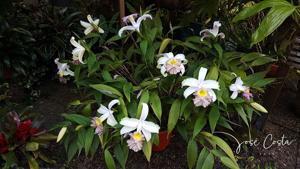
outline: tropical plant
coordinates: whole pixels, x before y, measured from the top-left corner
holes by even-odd
[[[159,142],[157,134],[159,129],[166,129],[169,133],[177,131],[187,142],[187,159],[189,168],[212,168],[216,157],[228,168],[239,168],[235,157],[230,147],[221,137],[232,135],[228,131],[234,134],[235,124],[242,122],[250,129],[252,117],[256,114],[267,113],[266,109],[254,100],[255,96],[263,91],[264,87],[274,80],[265,78],[266,72],[256,72],[257,68],[275,60],[270,57],[256,52],[248,53],[241,51],[225,51],[223,43],[219,43],[219,38],[225,38],[224,34],[219,32],[222,22],[213,22],[213,29],[206,29],[202,31],[203,37],[197,36],[191,36],[181,40],[173,39],[173,28],[167,29],[163,26],[161,21],[162,13],[158,10],[154,16],[148,13],[132,14],[121,19],[125,26],[120,29],[118,33],[102,27],[102,22],[89,16],[88,21],[82,24],[86,35],[81,38],[72,37],[70,41],[74,47],[72,61],[67,61],[74,73],[75,82],[79,89],[84,89],[89,97],[87,100],[77,100],[70,104],[77,107],[78,113],[66,114],[64,116],[66,121],[59,125],[61,129],[58,136],[58,142],[62,140],[67,151],[69,161],[70,160],[84,149],[86,155],[93,155],[100,146],[104,154],[104,158],[108,168],[115,168],[115,158],[124,169],[125,167],[129,149],[136,151],[143,150],[147,160],[150,160],[152,145]],[[63,73],[59,68],[58,75],[74,75],[67,70],[63,70],[70,73]],[[117,34],[111,37],[103,36],[106,32]]]

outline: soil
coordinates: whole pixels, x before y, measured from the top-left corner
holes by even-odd
[[[243,152],[238,156],[242,158],[239,162],[243,168],[262,168],[266,165],[273,166],[278,169],[300,169],[300,144],[299,140],[300,126],[300,119],[294,115],[295,111],[286,101],[294,96],[294,92],[287,89],[283,89],[278,100],[276,101],[275,108],[269,114],[262,131],[258,131],[255,137],[262,143],[268,134],[272,134],[274,140],[281,140],[283,135],[285,136],[285,140],[293,141],[290,145],[278,146],[277,144],[266,150],[261,144],[258,146],[248,147],[249,152],[242,149]],[[41,114],[45,120],[44,125],[45,128],[50,128],[57,122],[62,120],[61,114],[66,110],[66,105],[73,100],[78,99],[78,94],[74,92],[75,88],[69,85],[65,85],[51,81],[41,86],[41,97],[34,105],[34,111]],[[175,134],[168,148],[162,152],[153,152],[150,164],[145,158],[142,152],[136,153],[130,152],[126,167],[129,169],[138,169],[142,168],[147,169],[187,169],[186,158],[186,143],[179,136]],[[102,169],[106,168],[103,158],[102,152],[98,152],[92,159],[81,155],[68,164],[65,159],[65,152],[63,146],[54,143],[50,145],[50,150],[47,154],[56,160],[57,164],[45,167],[49,169],[63,169],[67,168],[72,169]],[[214,169],[225,169],[217,163]]]

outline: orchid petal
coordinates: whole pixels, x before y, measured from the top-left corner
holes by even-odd
[[[186,88],[183,94],[185,98],[186,98],[192,94],[199,90],[199,88],[197,87],[189,87],[187,88]]]
[[[188,78],[182,81],[182,88],[183,86],[198,87],[199,85],[199,81],[197,79],[193,78]]]
[[[109,111],[108,113],[106,113],[100,116],[100,118],[102,122],[106,120],[110,115]]]
[[[208,91],[208,95],[212,97],[213,102],[215,102],[217,98],[216,99],[216,95],[214,91],[210,89]]]
[[[95,29],[92,27],[93,26],[89,27],[84,30],[84,34],[87,35],[93,31]]]
[[[104,30],[102,28],[98,27],[98,32],[100,33],[104,33]]]
[[[236,99],[238,95],[238,91],[234,91],[230,97],[232,98],[230,99]]]
[[[165,77],[167,77],[167,73],[164,72],[166,72],[166,68],[163,66],[159,69],[161,69],[161,74]]]
[[[199,71],[198,78],[199,81],[204,81],[208,70],[207,68],[201,67]]]
[[[142,110],[140,118],[141,121],[145,121],[148,115],[149,109],[148,105],[146,103],[142,103]]]
[[[166,62],[170,59],[168,58],[164,56],[165,57],[160,57],[157,62],[158,64],[158,66],[160,66],[166,64]],[[159,68],[160,68],[161,67],[159,67]]]
[[[124,31],[131,31],[136,30],[136,28],[132,26],[125,26],[123,27],[119,30],[118,35],[121,37]]]
[[[181,71],[180,76],[182,76],[185,72],[185,68],[183,64],[180,65],[181,70],[179,71]]]
[[[138,119],[125,117],[126,118],[123,118],[120,122],[121,125],[133,128],[137,128],[138,124],[139,124],[139,120]]]
[[[111,126],[116,126],[114,125],[118,124],[114,116],[111,114],[107,119],[107,124]]]
[[[99,109],[97,111],[98,113],[103,114],[110,113],[110,110],[106,107],[101,104]]]
[[[110,109],[110,111],[115,104],[120,104],[119,100],[117,99],[115,99],[111,101],[108,105],[108,109]]]
[[[142,125],[142,128],[152,133],[159,133],[160,126],[159,126],[156,124],[152,122],[144,121]]]
[[[136,22],[138,26],[139,27],[142,21],[148,19],[146,18],[152,19],[152,16],[149,14],[145,14],[143,15],[137,19],[137,22]]]
[[[142,129],[142,132],[147,142],[151,139],[151,133],[148,131],[144,129]]]
[[[219,83],[217,81],[213,80],[205,80],[204,82],[203,80],[202,87],[204,88],[215,89],[219,90]]]
[[[98,19],[97,19],[93,21],[93,24],[97,26],[98,26],[100,20]]]
[[[93,23],[93,19],[92,19],[91,15],[87,15],[87,20],[91,23]]]
[[[80,24],[84,27],[86,28],[91,27],[91,24],[84,21],[80,21]]]
[[[121,136],[122,135],[126,133],[128,133],[136,129],[137,128],[131,127],[124,126],[124,128],[123,126],[121,130],[120,131]]]

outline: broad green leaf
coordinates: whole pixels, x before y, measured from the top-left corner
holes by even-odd
[[[63,114],[63,115],[65,118],[66,119],[70,121],[74,122],[78,124],[87,126],[90,125],[90,120],[89,118],[82,115],[76,114]]]
[[[238,104],[234,104],[234,107],[236,111],[237,111],[239,115],[248,127],[249,127],[249,125],[246,113],[245,112],[243,107],[241,106],[243,105]]]
[[[290,5],[283,5],[281,6],[276,6],[272,8],[271,9],[260,24],[256,31],[252,34],[252,45],[258,43],[264,39],[276,30],[286,19],[288,17],[294,12],[296,8],[294,6]]]
[[[131,83],[125,83],[123,87],[123,91],[126,98],[127,98],[127,99],[129,103],[131,99],[131,95],[133,88],[133,87]]]
[[[220,158],[221,162],[226,166],[231,169],[239,169],[238,165],[237,167],[236,165],[231,159],[225,156],[224,156]]]
[[[128,150],[127,145],[126,145],[122,147],[121,146],[120,144],[117,144],[114,149],[114,153],[116,157],[116,158],[120,164],[122,168],[123,169],[127,168],[126,167],[126,163],[128,156]]]
[[[100,140],[98,136],[96,135],[93,140],[93,142],[90,149],[90,153],[92,157],[93,157],[96,152],[98,151],[99,143],[100,145]]]
[[[111,154],[108,150],[107,148],[104,152],[104,156],[106,165],[108,169],[115,169],[116,168],[114,159],[113,158]]]
[[[143,56],[145,56],[147,51],[148,46],[148,42],[145,40],[143,40],[140,44],[140,48]]]
[[[25,144],[27,145],[25,147],[26,151],[37,151],[39,148],[39,143],[35,142],[29,142]]]
[[[47,163],[51,164],[55,164],[56,162],[56,161],[49,158],[44,154],[41,152],[39,152],[38,155],[38,157]]]
[[[128,112],[124,101],[121,97],[118,99],[120,102],[120,107],[122,112],[125,117],[127,117],[128,116]]]
[[[201,113],[201,115],[199,115],[195,123],[193,133],[193,138],[195,138],[205,126],[207,122],[207,118],[205,117],[205,113]]]
[[[208,73],[206,78],[212,80],[217,80],[219,75],[218,68],[218,67],[214,65],[215,66],[210,67],[210,69]]]
[[[249,65],[253,67],[258,66],[264,65],[268,63],[274,62],[275,60],[275,59],[268,57],[260,57],[256,59]]]
[[[228,156],[231,160],[235,162],[236,166],[238,166],[235,160],[236,160],[232,150],[228,144],[223,140],[220,138],[216,136],[211,136],[210,139],[220,147]]]
[[[167,38],[163,40],[160,46],[158,54],[162,54],[167,46],[172,40],[173,39]]]
[[[149,162],[150,162],[152,151],[152,144],[149,140],[148,142],[146,141],[145,140],[143,148],[143,152],[145,156],[148,161]]]
[[[181,101],[177,99],[177,100],[174,101],[172,105],[169,113],[168,122],[168,133],[171,133],[175,127],[177,123],[180,113]]]
[[[223,50],[221,46],[217,43],[216,43],[214,44],[213,45],[216,50],[217,50],[218,54],[218,67],[220,67],[221,62],[222,64],[223,56]]]
[[[90,148],[93,142],[94,137],[95,133],[94,135],[94,130],[93,128],[89,128],[86,130],[85,137],[85,142],[84,146],[85,148],[85,152],[86,156],[89,154]]]
[[[209,153],[205,160],[203,165],[202,168],[203,169],[213,169],[214,163],[214,157],[212,153]]]
[[[67,153],[69,163],[71,160],[72,160],[76,153],[78,149],[77,145],[77,141],[75,140],[73,141],[71,141],[73,142],[69,145]]]
[[[94,84],[89,86],[101,92],[102,93],[111,97],[120,96],[118,97],[123,97],[123,95],[116,89],[110,86],[102,84]]]
[[[149,101],[150,105],[152,108],[156,116],[159,120],[160,121],[161,121],[162,111],[161,102],[160,98],[156,92],[151,92],[150,94]]]
[[[218,106],[214,105],[211,109],[209,113],[209,122],[212,133],[214,132],[216,126],[220,116],[220,114]]]
[[[201,151],[198,157],[197,162],[195,169],[202,169],[202,168],[204,164],[204,162],[209,153],[209,151],[204,147]]]
[[[237,22],[241,20],[243,20],[254,15],[263,10],[267,8],[273,7],[276,6],[282,6],[289,5],[291,4],[284,0],[265,0],[250,7],[245,8],[233,18],[233,22]]]
[[[198,152],[198,147],[196,142],[192,139],[191,139],[188,144],[187,149],[187,156],[188,168],[191,169],[195,166],[197,158]]]

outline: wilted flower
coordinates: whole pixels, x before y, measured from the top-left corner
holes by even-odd
[[[219,28],[221,27],[221,23],[219,21],[215,21],[213,24],[213,29],[205,29],[201,31],[200,32],[200,36],[202,36],[201,39],[202,42],[203,40],[203,39],[210,36],[210,35],[214,35],[212,36],[216,37],[220,36],[221,38],[225,38],[225,34],[223,33],[219,33]]]
[[[90,33],[94,30],[99,32],[100,33],[104,33],[104,30],[98,26],[99,24],[99,19],[97,19],[93,20],[91,16],[92,15],[87,15],[87,18],[88,22],[80,21],[80,23],[85,29],[84,34],[86,35]]]
[[[216,95],[213,90],[214,89],[220,90],[219,89],[219,84],[217,81],[213,80],[205,80],[206,75],[207,73],[207,69],[202,67],[201,67],[199,71],[198,79],[192,78],[188,78],[182,81],[182,86],[189,86],[184,92],[184,97],[186,98],[192,94],[194,94],[195,98],[193,99],[195,106],[201,106],[206,107],[213,102],[216,101]]]
[[[144,103],[142,103],[142,110],[141,114],[140,119],[124,117],[120,122],[120,124],[123,125],[123,126],[120,132],[121,135],[132,132],[132,131],[136,130],[136,132],[141,133],[142,133],[146,140],[147,141],[149,141],[151,138],[151,133],[158,133],[160,128],[158,125],[152,122],[148,121],[146,121],[146,119],[148,115],[149,109],[148,105]]]
[[[61,63],[59,62],[59,58],[57,58],[55,59],[55,63],[57,66],[58,71],[57,73],[59,76],[60,77],[66,76],[71,75],[69,76],[74,76],[74,72],[70,70],[70,66],[66,63]]]
[[[102,122],[102,120],[98,117],[93,117],[91,121],[91,127],[95,128],[95,134],[98,134],[100,137],[103,133],[104,129]]]
[[[142,21],[148,19],[146,18],[152,19],[152,16],[149,14],[145,14],[141,16],[136,20],[134,19],[136,19],[138,15],[136,14],[131,14],[131,15],[123,17],[122,19],[124,23],[126,23],[130,22],[131,24],[132,25],[128,25],[123,27],[119,30],[118,35],[120,36],[122,35],[124,31],[135,31],[139,32],[140,30],[140,26]]]
[[[83,56],[85,51],[85,48],[81,45],[79,41],[77,42],[76,42],[74,37],[71,37],[70,42],[70,43],[76,48],[72,50],[73,60],[75,63],[78,62],[84,64],[83,60]]]
[[[100,108],[96,111],[99,111],[97,112],[103,115],[100,117],[101,121],[102,122],[106,120],[107,118],[107,124],[111,126],[115,126],[117,123],[117,122],[114,116],[113,117],[113,112],[112,107],[116,104],[120,104],[119,100],[118,99],[114,99],[116,100],[112,100],[108,105],[108,108],[104,106],[101,104]]]
[[[185,67],[184,66],[187,62],[187,61],[184,54],[178,54],[174,56],[175,55],[171,52],[162,54],[164,56],[160,58],[159,58],[157,62],[157,68],[161,69],[161,73],[165,78],[167,75],[166,71],[167,72],[173,75],[179,73],[180,71],[180,75],[183,75],[185,71]]]
[[[133,151],[137,152],[141,150],[142,150],[144,141],[145,139],[143,135],[139,132],[135,132],[130,134],[130,138],[131,139],[127,140],[127,142],[129,149],[133,150]]]

